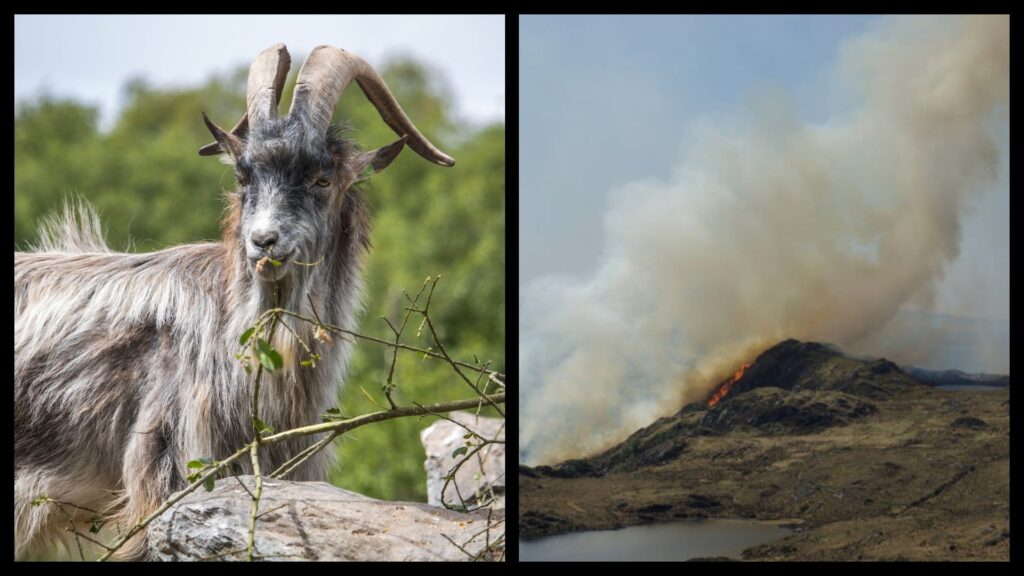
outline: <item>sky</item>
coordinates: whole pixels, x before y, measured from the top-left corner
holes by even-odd
[[[520,16],[520,224],[520,290],[546,275],[586,276],[596,270],[604,247],[604,220],[609,192],[637,180],[669,177],[679,161],[687,132],[700,123],[727,125],[742,116],[742,109],[764,94],[782,90],[791,98],[799,120],[822,124],[857,106],[832,71],[841,45],[879,24],[879,16],[727,16],[588,17]],[[1001,154],[998,185],[964,218],[961,255],[949,268],[930,311],[952,315],[1009,320],[1008,126],[997,126]],[[979,284],[987,297],[963,298],[964,294],[977,294]]]
[[[463,120],[479,124],[504,120],[505,78],[505,49],[504,16],[349,16],[327,15],[274,16],[202,16],[16,15],[15,20],[15,101],[45,92],[55,96],[72,97],[101,107],[101,127],[109,127],[122,105],[122,89],[127,79],[142,77],[158,88],[199,85],[215,73],[226,73],[240,66],[248,66],[259,51],[283,41],[293,56],[293,70],[302,64],[295,58],[322,43],[357,52],[372,64],[392,56],[410,55],[443,73],[455,97],[455,109]]]

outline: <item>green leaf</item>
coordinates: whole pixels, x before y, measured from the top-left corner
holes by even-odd
[[[310,355],[309,360],[300,361],[301,366],[309,366],[316,367],[316,362],[320,360],[320,354],[314,353]]]
[[[245,345],[249,340],[256,330],[255,325],[246,330],[241,336],[239,340],[239,345]]]
[[[253,418],[253,425],[255,430],[259,433],[272,433],[276,430],[272,427],[267,425],[261,420],[257,418]]]
[[[209,492],[213,490],[215,485],[215,481],[213,477],[211,476],[210,478],[206,479],[206,480],[203,485],[206,491]]]
[[[257,343],[258,355],[261,363],[268,371],[272,371],[279,369],[283,366],[283,360],[279,353],[271,347],[269,343],[261,339],[257,339]]]
[[[268,261],[275,267],[279,267],[282,265],[282,261],[278,260],[270,259],[268,257]]]
[[[334,421],[340,418],[344,418],[344,416],[336,406],[327,410],[325,414],[321,416],[321,422],[329,422]]]
[[[213,458],[204,456],[190,461],[187,465],[188,468],[203,468],[212,466],[217,463]]]
[[[468,449],[468,448],[464,446],[458,448],[454,450],[452,454],[452,458],[456,458],[461,455],[466,453]]]
[[[35,498],[31,501],[32,506],[38,506],[45,503],[49,502],[51,500],[48,496],[44,495],[40,495]]]

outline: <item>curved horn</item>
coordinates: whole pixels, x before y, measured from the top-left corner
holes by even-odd
[[[337,104],[344,90],[353,79],[357,82],[368,99],[378,111],[386,124],[400,136],[407,136],[407,145],[427,160],[443,166],[451,166],[455,163],[454,159],[440,151],[423,136],[407,116],[382,79],[370,65],[358,55],[330,46],[322,45],[315,48],[306,59],[297,77],[290,113],[304,115],[320,133],[326,132]]]
[[[247,111],[231,130],[231,134],[240,138],[245,137],[251,124],[257,125],[267,118],[277,118],[277,108],[283,92],[283,88],[291,62],[290,56],[284,43],[279,43],[259,53],[250,68],[247,86]],[[216,141],[200,148],[199,154],[205,156],[214,155],[223,151]]]
[[[279,43],[261,52],[257,57],[250,68],[247,87],[247,110],[249,121],[253,126],[257,126],[267,119],[273,119],[277,117],[277,108],[280,101],[284,85],[291,62],[290,56],[284,44]]]

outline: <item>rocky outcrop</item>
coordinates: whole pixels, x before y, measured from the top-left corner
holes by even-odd
[[[737,397],[745,392],[762,387],[771,387],[794,391],[811,390],[830,390],[877,400],[917,393],[921,393],[926,386],[900,369],[897,365],[885,359],[865,360],[847,356],[833,346],[812,342],[803,342],[790,339],[777,344],[760,355],[746,371],[741,379],[731,386],[729,396]]]
[[[422,503],[382,501],[341,489],[324,482],[294,482],[282,480],[265,480],[255,535],[256,558],[269,560],[444,561],[470,560],[470,556],[479,554],[487,547],[488,510],[465,514]],[[252,492],[255,486],[251,476],[219,480],[213,492],[198,491],[191,494],[152,523],[149,528],[150,554],[157,560],[245,559],[252,499],[239,480]],[[493,542],[504,534],[504,511],[495,511],[491,517],[489,541]],[[459,544],[463,550],[444,537]]]
[[[427,482],[428,503],[441,507],[445,478],[462,455],[452,457],[455,451],[465,446],[467,440],[478,445],[481,440],[471,437],[466,439],[467,427],[485,438],[504,441],[504,419],[479,417],[467,412],[453,412],[447,416],[465,427],[446,420],[439,420],[421,432],[421,440],[427,456],[425,463]],[[476,502],[476,495],[483,495],[492,490],[495,498],[493,508],[504,509],[505,495],[505,444],[488,444],[461,466],[444,494],[444,501],[453,506],[461,505],[459,494],[469,504]]]

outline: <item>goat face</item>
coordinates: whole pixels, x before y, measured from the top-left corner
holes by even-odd
[[[250,133],[245,149],[234,164],[238,185],[234,210],[238,211],[237,242],[244,250],[249,270],[263,281],[277,281],[288,275],[294,262],[318,262],[328,247],[323,244],[333,236],[330,229],[337,220],[331,216],[345,209],[346,192],[368,170],[379,171],[388,165],[403,148],[404,138],[385,148],[367,153],[357,153],[353,144],[339,137],[334,129],[322,134],[312,133],[299,117],[270,121],[255,133]],[[268,257],[281,265],[258,264],[263,257]]]
[[[291,59],[282,43],[260,53],[250,70],[246,114],[229,133],[203,115],[205,123],[217,141],[200,149],[201,156],[225,152],[235,169],[238,186],[235,208],[237,241],[242,248],[250,271],[264,281],[277,281],[289,275],[293,262],[314,262],[324,254],[335,214],[343,210],[347,190],[367,172],[378,172],[390,164],[406,144],[423,157],[442,166],[452,166],[455,161],[437,149],[416,130],[375,70],[356,55],[326,45],[313,50],[299,72],[291,108],[286,118],[278,118],[278,104]],[[401,136],[395,143],[361,154],[329,125],[338,99],[351,80],[356,80],[387,124]],[[274,261],[273,266],[261,262],[265,256]]]

